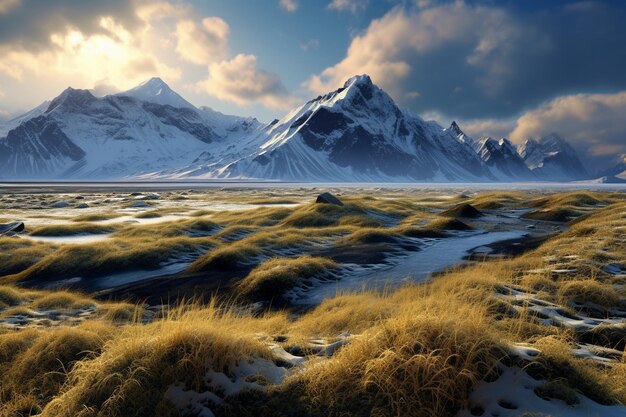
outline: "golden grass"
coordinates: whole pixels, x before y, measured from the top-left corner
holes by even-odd
[[[540,292],[534,296],[553,302],[590,301],[606,307],[624,302],[618,289],[611,288],[611,278],[600,269],[606,261],[626,263],[626,240],[622,234],[626,223],[626,204],[619,195],[592,196],[603,203],[580,209],[590,214],[524,256],[454,269],[424,284],[404,286],[393,291],[369,291],[337,295],[300,316],[281,311],[255,315],[231,305],[184,305],[151,324],[141,324],[142,309],[122,303],[100,303],[95,318],[74,328],[27,329],[17,332],[0,332],[0,416],[12,416],[29,409],[46,416],[167,416],[180,414],[166,401],[165,392],[174,382],[199,391],[208,390],[203,380],[209,367],[229,374],[238,361],[272,355],[263,341],[281,335],[285,346],[298,346],[307,351],[306,341],[316,337],[333,341],[343,331],[355,336],[331,358],[310,357],[310,364],[278,386],[269,387],[267,391],[230,398],[214,411],[217,415],[314,416],[372,415],[379,416],[452,416],[467,403],[470,391],[481,378],[494,377],[499,362],[514,363],[547,380],[540,393],[573,403],[573,389],[605,404],[626,403],[626,363],[624,357],[603,368],[592,360],[574,358],[571,353],[576,335],[570,330],[540,324],[528,311],[516,312],[510,302],[496,295],[506,285]],[[191,272],[237,267],[271,248],[283,248],[331,237],[357,246],[392,236],[439,232],[451,229],[450,219],[439,219],[416,228],[414,224],[435,217],[429,213],[410,213],[420,205],[419,198],[390,201],[344,195],[345,208],[319,208],[314,204],[287,209],[278,207],[211,214],[210,222],[225,228],[210,238],[167,237],[163,254],[171,254],[178,243],[182,250],[197,249],[199,241],[215,247],[190,266]],[[147,239],[158,227],[131,233],[131,228],[118,231],[119,238],[106,243],[102,253],[91,248],[61,249],[45,257],[23,277],[83,271],[75,265],[85,263],[87,268],[132,265],[124,259],[142,260],[142,251],[158,249],[158,244]],[[251,294],[289,286],[308,274],[314,275],[334,266],[328,260],[303,257],[267,261],[254,268],[238,289]],[[12,287],[7,287],[7,306],[26,301],[24,308],[60,298],[60,305],[73,305],[71,300],[41,292],[18,293],[18,302]],[[542,351],[533,365],[508,356],[507,344],[528,343]],[[598,328],[594,341],[608,347],[621,346],[623,328]],[[401,225],[388,228],[367,224],[370,210],[391,210]],[[525,204],[516,193],[503,193],[497,202],[504,205]],[[189,224],[165,224],[166,233],[187,233]],[[244,231],[252,233],[237,242],[222,242],[220,238]],[[485,209],[490,205],[479,196],[464,200]],[[550,269],[571,268],[576,273],[552,276]],[[319,228],[319,218],[333,226]],[[443,208],[448,203],[427,197]],[[58,260],[66,269],[53,269]],[[546,270],[537,275],[530,270]]]
[[[121,214],[113,213],[94,213],[92,214],[85,214],[74,217],[72,221],[80,223],[85,222],[96,222],[110,220],[121,216]]]
[[[112,225],[103,225],[85,222],[78,223],[43,226],[38,227],[30,231],[29,234],[35,236],[69,236],[85,234],[102,234],[111,233],[117,228]]]
[[[582,280],[566,282],[559,288],[558,293],[559,298],[565,303],[572,301],[583,303],[589,302],[606,307],[614,307],[620,305],[620,295],[610,286],[591,279]]]
[[[241,281],[237,284],[237,292],[242,296],[249,299],[258,300],[271,300],[275,298],[281,298],[285,292],[293,288],[300,283],[309,281],[313,277],[321,275],[330,270],[338,268],[338,265],[333,261],[327,258],[306,255],[295,258],[275,258],[262,262],[257,266]]]
[[[75,245],[66,245],[61,247],[56,251],[43,257],[40,261],[26,269],[14,275],[9,276],[5,279],[12,281],[28,279],[44,279],[51,276],[58,278],[80,276],[89,276],[117,271],[140,268],[149,269],[155,269],[159,267],[160,263],[179,253],[187,253],[214,246],[213,240],[209,238],[175,237],[155,240],[153,234],[152,239],[117,238],[95,244]]]
[[[94,301],[75,292],[65,291],[57,291],[39,297],[30,304],[31,307],[39,309],[67,310],[88,307],[94,305]]]
[[[0,277],[6,275],[17,273],[31,266],[47,255],[55,251],[57,246],[25,239],[9,237],[0,237]]]

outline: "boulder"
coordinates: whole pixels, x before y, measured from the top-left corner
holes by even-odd
[[[0,236],[9,235],[23,231],[25,227],[23,222],[13,222],[5,224],[0,224]]]
[[[89,208],[89,205],[86,203],[82,203],[78,205],[74,208],[79,209],[84,209]]]
[[[480,217],[483,215],[480,211],[470,204],[464,203],[451,208],[444,211],[440,214],[441,216],[457,218],[457,217],[464,218],[473,218]]]
[[[337,197],[328,192],[326,192],[317,196],[316,203],[319,204],[331,204],[341,206],[345,205],[337,198]]]
[[[150,205],[146,202],[142,200],[140,200],[133,202],[133,204],[129,207],[134,208],[141,208],[150,207]]]
[[[69,206],[70,204],[66,201],[59,201],[50,205],[50,207],[55,208],[65,208]]]

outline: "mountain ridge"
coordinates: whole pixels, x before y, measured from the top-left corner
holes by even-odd
[[[69,87],[52,100],[15,119],[0,126],[0,177],[19,179],[58,178],[137,179],[196,179],[225,178],[343,182],[396,182],[401,181],[476,182],[562,179],[569,180],[580,179],[584,169],[573,148],[557,135],[527,141],[516,148],[506,139],[483,138],[478,141],[465,134],[455,121],[446,129],[433,121],[426,121],[399,108],[388,94],[373,83],[367,74],[352,76],[338,89],[310,100],[289,112],[279,120],[264,125],[255,118],[226,115],[207,107],[195,107],[172,89],[160,78],[154,77],[127,91],[98,98],[89,91]]]

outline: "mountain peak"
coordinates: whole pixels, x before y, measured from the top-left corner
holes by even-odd
[[[349,78],[344,84],[344,88],[348,88],[351,86],[370,86],[374,85],[369,75],[365,74],[361,74],[359,75],[355,75]]]
[[[178,108],[195,108],[194,106],[169,87],[170,86],[159,77],[153,77],[143,82],[130,90],[116,94],[118,96],[126,96],[135,98],[142,101],[164,105],[169,105]]]
[[[457,136],[462,135],[464,135],[464,133],[456,122],[457,121],[452,121],[451,126],[450,124],[449,130]]]
[[[89,90],[75,89],[71,87],[67,87],[61,94],[51,101],[46,111],[48,113],[57,108],[61,106],[75,108],[73,107],[79,108],[97,99]]]

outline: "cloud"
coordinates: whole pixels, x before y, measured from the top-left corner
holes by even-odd
[[[176,50],[184,59],[195,64],[203,65],[226,58],[227,50],[229,30],[229,26],[225,21],[218,17],[208,17],[201,20],[201,24],[196,24],[193,20],[189,19],[182,20],[177,23],[176,28],[177,43]]]
[[[567,140],[583,158],[583,161],[592,171],[607,167],[602,165],[611,162],[617,154],[626,153],[626,91],[609,94],[578,94],[564,95],[547,101],[523,113],[518,117],[501,119],[493,118],[457,120],[462,130],[477,140],[481,136],[506,137],[519,144],[530,138],[538,138],[556,132]],[[430,116],[438,121],[448,119],[439,114]]]
[[[55,0],[42,1],[38,0],[0,0],[0,43],[5,45],[10,44],[13,49],[22,49],[32,51],[39,51],[49,48],[52,44],[49,34],[62,32],[71,29],[82,33],[87,36],[106,33],[106,29],[99,24],[102,17],[109,17],[128,29],[132,29],[142,24],[135,12],[135,2],[125,0],[93,1]]]
[[[5,14],[9,12],[20,4],[20,0],[0,0],[0,15]]]
[[[296,11],[298,7],[298,2],[295,0],[280,0],[279,3],[280,7],[289,12],[292,13]]]
[[[23,81],[27,77],[57,77],[76,81],[80,80],[82,85],[92,86],[103,81],[121,88],[131,86],[154,74],[161,74],[165,77],[172,80],[180,78],[180,70],[163,63],[148,51],[143,50],[140,34],[132,33],[111,17],[101,17],[97,23],[98,29],[87,33],[67,27],[63,31],[51,33],[49,37],[50,47],[42,51],[30,51],[19,49],[11,49],[7,46],[0,46],[0,51],[4,52],[0,61],[0,72],[18,81]]]
[[[496,138],[509,137],[516,124],[516,119],[473,119],[471,120],[459,120],[458,122],[461,128],[465,133],[474,138],[477,139],[483,136],[490,136]]]
[[[368,4],[368,0],[332,0],[328,7],[329,9],[339,11],[348,11],[352,13],[355,13],[366,8]]]
[[[621,23],[626,16],[625,9],[611,9],[595,2],[592,7],[586,3],[577,6],[544,8],[539,12],[521,11],[510,6],[493,6],[493,2],[468,2],[458,1],[425,2],[417,1],[411,6],[396,6],[380,18],[373,20],[365,30],[353,37],[344,57],[308,79],[303,85],[317,95],[339,87],[353,74],[368,73],[374,81],[386,90],[401,104],[419,113],[433,111],[465,119],[512,117],[551,98],[577,91],[613,91],[626,89],[626,50],[620,42],[626,37],[626,27]],[[420,95],[416,98],[406,94],[407,91],[418,91]]]
[[[207,93],[221,100],[229,101],[239,105],[248,105],[254,103],[259,103],[267,107],[277,109],[288,109],[294,105],[295,101],[289,94],[277,75],[261,70],[257,66],[257,59],[254,55],[240,54],[231,59],[209,65],[209,74],[208,79],[200,83],[200,88]]]
[[[519,143],[530,137],[535,137],[557,132],[570,141],[579,148],[599,156],[626,152],[626,91],[612,94],[580,94],[568,95],[556,98],[524,114],[517,119],[515,127],[510,134],[512,140]]]

